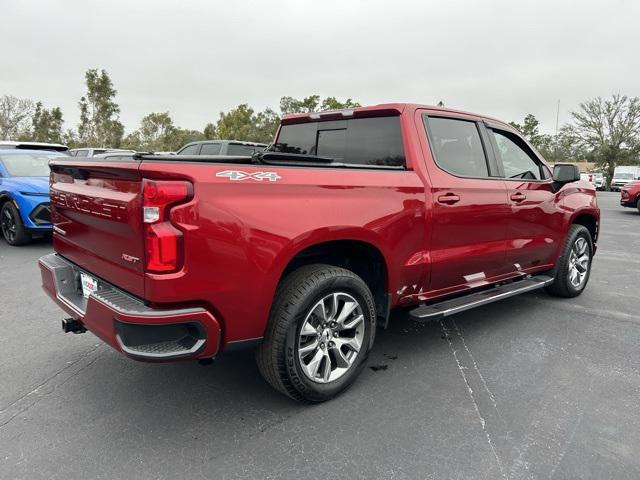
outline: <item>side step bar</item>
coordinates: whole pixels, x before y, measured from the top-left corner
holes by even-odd
[[[432,304],[419,306],[410,312],[409,314],[413,319],[423,321],[438,320],[444,317],[477,307],[530,291],[541,288],[553,282],[553,278],[546,275],[540,275],[499,286],[486,290],[475,293],[471,293],[460,297]]]

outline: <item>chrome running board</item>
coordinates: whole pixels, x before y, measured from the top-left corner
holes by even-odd
[[[546,275],[540,275],[494,287],[489,289],[433,304],[426,305],[422,305],[412,310],[409,314],[413,319],[423,321],[435,320],[467,310],[494,302],[523,293],[541,288],[553,282],[553,278]]]

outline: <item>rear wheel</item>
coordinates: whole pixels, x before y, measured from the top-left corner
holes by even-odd
[[[0,211],[0,228],[5,239],[9,245],[16,246],[23,245],[30,242],[32,239],[31,233],[27,230],[25,228],[19,212],[12,202],[8,200],[2,207]]]
[[[637,200],[636,207],[639,213],[640,213],[640,195]]]
[[[591,266],[593,254],[593,241],[589,231],[585,226],[574,224],[571,226],[563,247],[562,253],[557,263],[554,282],[546,289],[550,294],[563,297],[574,297],[580,295],[586,286],[590,275]]]
[[[372,344],[375,328],[375,304],[372,294],[363,280],[352,272],[342,268],[321,264],[302,267],[288,275],[282,282],[277,291],[265,337],[257,352],[257,363],[262,374],[272,387],[296,400],[310,402],[321,402],[336,396],[352,384],[362,369]]]

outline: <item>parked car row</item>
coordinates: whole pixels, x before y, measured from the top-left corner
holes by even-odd
[[[601,191],[606,189],[606,177],[601,173],[581,173],[581,179],[586,181],[592,184],[595,189]]]
[[[71,157],[113,161],[133,161],[135,150],[100,147],[89,147],[69,149],[64,144],[15,141],[0,141],[0,151],[6,159],[3,163],[0,159],[0,210],[2,233],[8,243],[12,245],[20,245],[28,242],[34,236],[50,232],[52,228],[49,219],[48,172],[47,163],[49,159]],[[201,156],[251,156],[266,149],[268,144],[233,140],[206,140],[188,143],[176,152],[164,151],[153,152],[154,155]],[[618,166],[615,171],[611,184],[611,191],[621,191],[621,205],[640,209],[638,191],[640,187],[640,166]],[[581,180],[588,182],[597,190],[607,190],[607,178],[601,173],[581,173]],[[20,180],[15,180],[18,171]],[[19,168],[17,164],[18,158],[20,162]]]

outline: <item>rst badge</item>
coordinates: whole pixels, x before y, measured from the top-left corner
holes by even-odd
[[[236,181],[246,180],[248,179],[256,181],[261,181],[266,180],[272,182],[278,181],[281,177],[275,172],[254,172],[250,173],[242,171],[234,170],[224,170],[226,171],[217,172],[216,175],[218,177],[225,177],[231,180]]]

